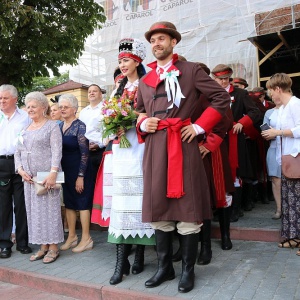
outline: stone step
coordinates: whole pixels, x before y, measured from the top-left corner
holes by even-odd
[[[258,228],[240,227],[232,225],[232,223],[231,222],[230,232],[230,236],[232,240],[240,240],[253,241],[274,242],[279,242],[280,240],[280,229]],[[212,238],[220,239],[220,231],[219,227],[217,223],[213,223],[212,226]]]

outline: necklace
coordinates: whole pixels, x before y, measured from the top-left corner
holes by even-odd
[[[31,123],[31,127],[36,129],[41,127],[46,123],[47,119],[43,119],[43,120],[39,122],[35,122]]]
[[[72,124],[75,119],[76,121],[76,118],[73,119],[69,122],[64,121],[63,128],[63,132],[65,132]]]

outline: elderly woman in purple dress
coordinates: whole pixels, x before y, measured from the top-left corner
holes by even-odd
[[[40,92],[32,92],[26,95],[25,100],[26,108],[29,116],[33,122],[19,134],[17,149],[15,155],[15,164],[17,172],[21,175],[24,181],[24,186],[25,200],[28,223],[29,243],[41,245],[39,249],[35,254],[30,257],[30,261],[34,261],[42,259],[45,264],[51,263],[55,261],[59,255],[58,244],[64,240],[60,202],[60,190],[54,189],[62,155],[62,137],[59,127],[57,123],[46,118],[46,114],[48,107],[48,101],[45,95]],[[37,175],[37,172],[49,172],[42,184],[48,189],[48,193],[41,195],[37,195],[32,178]]]

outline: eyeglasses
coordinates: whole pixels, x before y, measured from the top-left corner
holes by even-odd
[[[65,110],[71,108],[70,106],[59,106],[59,108],[58,106],[59,110]]]

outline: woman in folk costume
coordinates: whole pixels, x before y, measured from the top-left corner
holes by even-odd
[[[93,206],[91,216],[91,223],[97,224],[103,227],[109,227],[110,217],[111,205],[113,189],[112,174],[112,145],[115,140],[111,139],[108,144],[103,154],[102,160],[97,174],[96,182],[94,191]],[[125,77],[122,73],[119,67],[117,67],[114,72],[114,76],[115,88],[110,96],[111,99],[115,94],[121,82]]]
[[[115,271],[110,280],[110,284],[116,284],[122,281],[123,274],[128,275],[130,270],[130,265],[128,259],[129,253],[133,244],[137,245],[136,250],[134,263],[132,267],[132,274],[138,274],[143,271],[145,245],[155,245],[154,232],[149,223],[142,223],[142,208],[143,186],[142,163],[144,152],[144,145],[139,144],[135,128],[132,128],[125,133],[132,147],[127,148],[121,148],[115,142],[112,146],[112,167],[113,189],[109,229],[108,242],[116,244],[117,256]],[[115,94],[117,96],[128,98],[132,101],[133,108],[136,105],[137,91],[139,80],[145,73],[145,69],[141,63],[146,54],[146,50],[145,46],[140,40],[127,38],[121,40],[119,46],[119,66],[122,73],[125,76]]]

